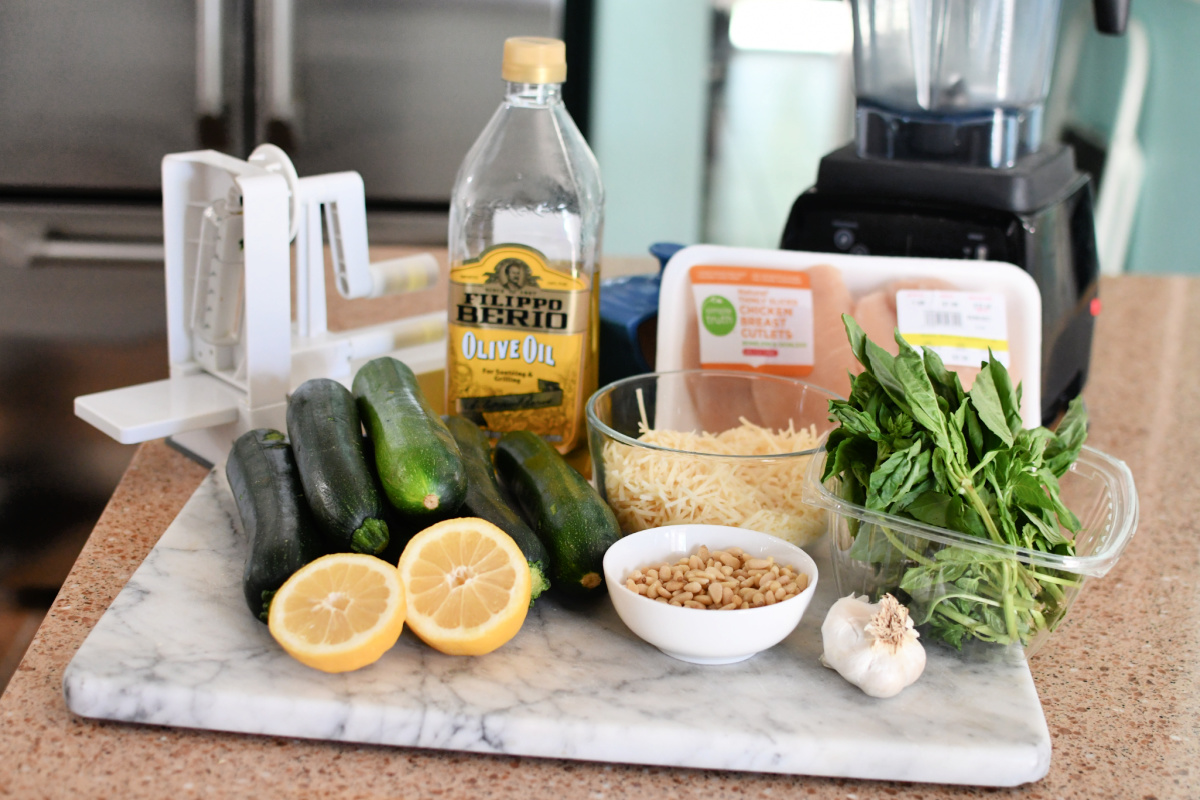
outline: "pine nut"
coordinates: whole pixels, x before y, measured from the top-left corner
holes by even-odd
[[[658,565],[633,570],[625,582],[625,587],[654,601],[687,608],[736,609],[759,607],[783,601],[804,591],[808,585],[808,576],[796,572],[790,567],[777,564],[772,556],[766,559],[747,557],[739,547],[712,551],[701,545],[692,555],[680,558],[674,565],[664,562]]]

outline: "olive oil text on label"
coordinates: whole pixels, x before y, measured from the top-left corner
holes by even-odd
[[[452,267],[450,278],[451,311],[449,352],[448,397],[453,411],[475,421],[490,432],[527,429],[555,443],[572,443],[580,433],[576,407],[582,401],[581,388],[585,363],[592,289],[590,280],[550,266],[539,251],[518,244],[502,244],[488,249],[479,258]]]
[[[505,339],[486,341],[477,337],[474,333],[468,331],[463,334],[461,348],[462,357],[467,360],[477,359],[482,360],[521,360],[528,364],[541,363],[556,367],[553,355],[553,347],[540,342],[531,334],[522,339]]]

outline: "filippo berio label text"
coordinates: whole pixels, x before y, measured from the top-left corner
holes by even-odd
[[[491,431],[530,430],[557,444],[576,440],[591,290],[588,280],[550,267],[538,251],[521,245],[505,244],[488,249],[480,258],[453,267],[450,274],[450,310],[447,397],[450,408]]]

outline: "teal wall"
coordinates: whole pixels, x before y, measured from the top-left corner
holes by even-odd
[[[702,0],[597,0],[590,131],[590,143],[599,163],[606,194],[604,252],[611,255],[644,255],[654,241],[697,242],[700,234],[707,128],[710,37],[710,5]]]
[[[1127,264],[1128,271],[1154,273],[1200,273],[1200,2],[1189,0],[1134,0],[1133,12],[1147,28],[1151,48],[1150,77],[1139,133],[1146,156],[1146,173]]]
[[[1138,135],[1145,157],[1145,173],[1125,267],[1129,273],[1200,273],[1200,3],[1195,0],[1132,0],[1132,15],[1145,26],[1150,45],[1150,72]],[[1078,116],[1107,134],[1123,72],[1124,43],[1095,36],[1081,61],[1077,92]],[[1064,10],[1064,18],[1084,0],[1070,0]]]

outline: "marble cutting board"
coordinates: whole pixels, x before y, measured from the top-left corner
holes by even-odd
[[[1024,664],[965,664],[932,647],[923,678],[894,699],[873,700],[820,664],[820,624],[836,593],[824,543],[812,548],[821,575],[815,597],[798,629],[780,645],[738,665],[696,666],[671,659],[637,638],[619,620],[606,597],[584,613],[541,599],[516,638],[494,653],[476,659],[435,653],[408,631],[378,663],[352,673],[328,676],[288,658],[246,609],[240,584],[245,542],[224,474],[215,469],[204,481],[84,642],[63,675],[68,708],[83,717],[247,733],[475,752],[668,766],[942,783],[1005,786],[1038,780],[1049,771],[1051,740],[1030,673]]]

